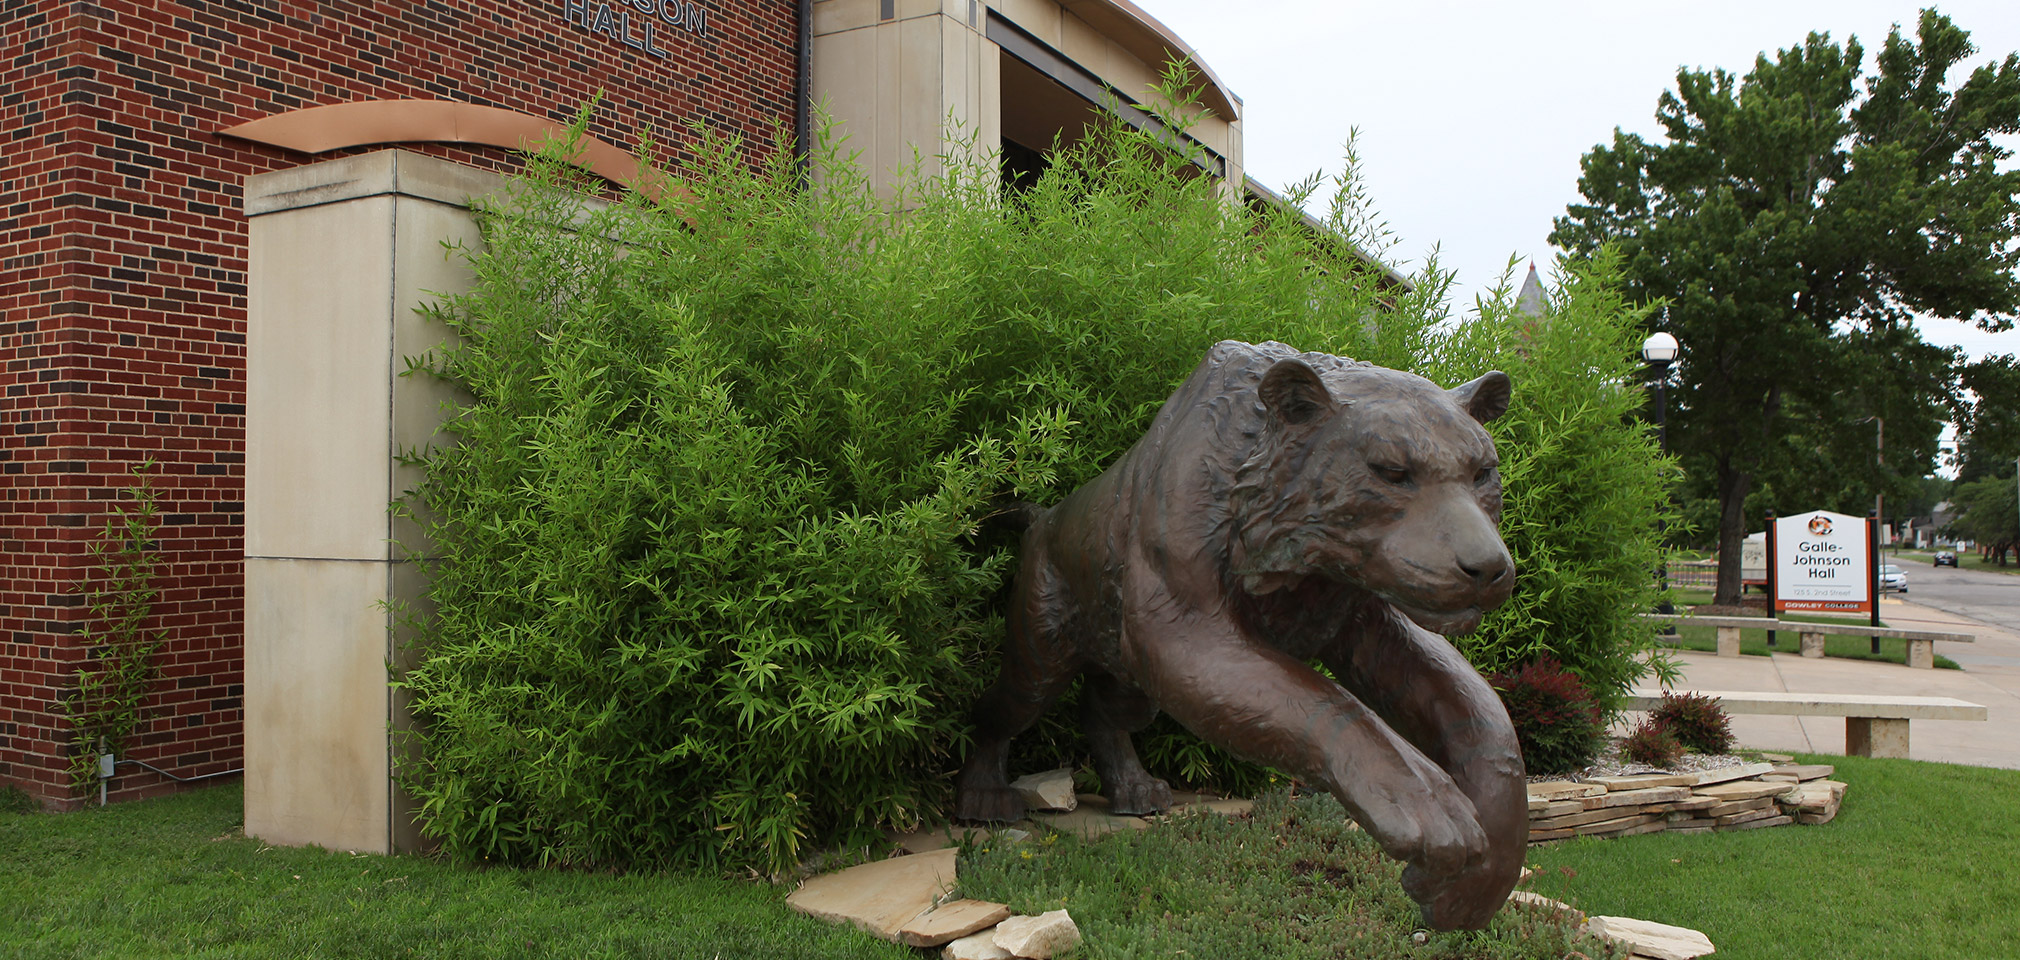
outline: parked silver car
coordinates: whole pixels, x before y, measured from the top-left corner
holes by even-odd
[[[1880,569],[1880,587],[1882,591],[1894,590],[1904,593],[1908,591],[1908,579],[1904,570],[1899,566],[1892,564],[1883,564]]]

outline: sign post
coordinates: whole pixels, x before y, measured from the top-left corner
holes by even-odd
[[[1880,520],[1877,514],[1869,521],[1870,531],[1869,540],[1872,545],[1871,555],[1875,558],[1870,565],[1870,595],[1874,598],[1870,611],[1870,625],[1876,627],[1880,625],[1878,599],[1880,592],[1879,564],[1878,559],[1880,555],[1878,549]],[[1871,653],[1876,656],[1880,653],[1880,638],[1876,635],[1871,638]]]
[[[1778,610],[1773,599],[1778,595],[1775,558],[1775,543],[1774,526],[1777,518],[1772,511],[1766,515],[1767,533],[1764,539],[1766,588],[1769,620],[1774,620],[1778,614]],[[1766,646],[1771,651],[1776,647],[1776,631],[1771,629],[1766,632]]]

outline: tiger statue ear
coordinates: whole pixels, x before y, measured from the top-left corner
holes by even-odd
[[[1326,388],[1317,372],[1304,361],[1297,359],[1284,359],[1273,365],[1263,376],[1258,392],[1265,407],[1276,420],[1288,425],[1303,425],[1324,419],[1337,412],[1339,404]]]
[[[1489,372],[1469,382],[1450,389],[1448,393],[1456,403],[1477,421],[1484,424],[1491,421],[1505,413],[1509,407],[1512,391],[1511,381],[1505,373],[1497,370]]]

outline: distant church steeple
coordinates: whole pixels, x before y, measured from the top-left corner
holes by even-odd
[[[1543,287],[1533,260],[1529,266],[1528,272],[1517,298],[1515,307],[1517,312],[1523,315],[1541,318],[1545,313],[1546,307]]]

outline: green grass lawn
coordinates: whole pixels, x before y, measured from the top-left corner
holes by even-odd
[[[1880,661],[1905,664],[1907,641],[1882,639],[1878,655],[1873,654],[1870,638],[1854,636],[1826,636],[1825,656]],[[1777,632],[1777,645],[1772,652],[1766,645],[1766,630],[1742,629],[1741,634],[1741,655],[1765,656],[1774,651],[1793,653],[1799,651],[1799,636],[1790,632]],[[1700,627],[1679,627],[1677,638],[1665,638],[1664,644],[1673,648],[1706,652],[1716,652],[1716,628]],[[1710,604],[1713,595],[1707,590],[1671,590],[1669,600],[1681,611],[1686,608]],[[1791,622],[1846,623],[1845,618],[1784,614],[1779,620]],[[1960,669],[1959,665],[1938,653],[1934,662],[1938,669]]]
[[[2020,771],[1896,760],[1816,756],[1803,760],[1835,764],[1850,787],[1839,816],[1829,824],[1690,836],[1663,834],[1608,840],[1579,840],[1531,850],[1530,862],[1539,872],[1530,887],[1594,913],[1637,917],[1699,929],[1711,937],[1720,957],[1804,960],[2013,957],[2020,947],[2020,826],[2011,815],[2012,799],[2020,794]]]
[[[228,786],[68,815],[0,812],[0,952],[9,957],[433,957],[908,958],[921,954],[793,914],[782,903],[783,889],[710,877],[461,868],[429,860],[271,847],[239,835],[240,790]],[[1699,928],[1734,958],[1972,958],[2012,956],[2020,927],[2020,823],[2009,815],[2020,771],[1862,758],[1805,757],[1835,764],[1852,789],[1832,824],[1693,836],[1657,835],[1531,848],[1532,889],[1594,912]],[[1192,817],[1087,843],[1068,837],[972,848],[963,855],[962,893],[1005,901],[1024,913],[1067,907],[1089,940],[1068,958],[1467,958],[1517,960],[1606,954],[1553,921],[1509,910],[1484,933],[1439,935],[1413,946],[1416,912],[1397,884],[1398,866],[1384,858],[1329,797],[1262,797],[1253,818]]]
[[[242,791],[234,785],[71,814],[0,813],[0,954],[10,958],[442,957],[447,958],[766,958],[917,960],[919,953],[793,913],[782,904],[785,888],[700,876],[462,868],[426,859],[272,847],[240,835]]]
[[[1871,653],[1871,638],[1855,636],[1825,636],[1825,656],[1881,661],[1905,665],[1907,640],[1881,639],[1879,655]],[[1771,652],[1796,653],[1799,649],[1799,637],[1795,632],[1777,632],[1775,648],[1771,651],[1767,646],[1765,630],[1741,629],[1741,655],[1766,656]],[[1679,649],[1712,652],[1716,651],[1716,629],[1704,626],[1679,626],[1676,638],[1664,638],[1665,645]],[[1937,653],[1933,661],[1937,669],[1960,669],[1959,664]],[[1834,622],[1821,618],[1807,618],[1784,614],[1783,622]]]

